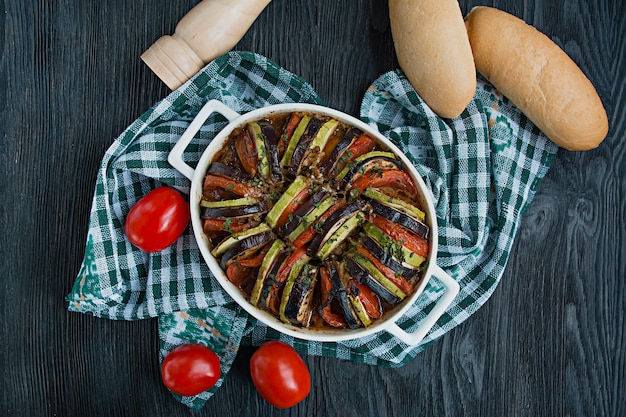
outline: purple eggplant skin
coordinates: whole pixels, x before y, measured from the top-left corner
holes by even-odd
[[[218,219],[239,217],[262,213],[267,211],[271,208],[269,204],[265,199],[256,204],[247,206],[233,207],[227,207],[213,208],[203,207],[199,216],[203,219],[213,218]]]
[[[394,305],[402,300],[390,292],[367,272],[367,271],[351,258],[346,258],[346,270],[356,279],[358,283],[365,285],[371,289],[375,294],[388,303]]]
[[[347,296],[347,290],[342,281],[339,273],[339,269],[332,262],[328,266],[328,270],[332,286],[331,294],[331,298],[337,301],[343,314],[345,320],[348,327],[352,329],[360,327],[360,323],[352,309],[351,304]]]
[[[259,300],[259,307],[264,309],[268,309],[270,300],[271,289],[275,286],[281,285],[275,279],[278,274],[282,265],[287,258],[292,252],[286,251],[279,254],[270,267],[265,277],[264,276],[263,286]]]
[[[355,164],[350,168],[345,176],[341,180],[341,186],[344,188],[348,186],[353,180],[362,175],[372,175],[367,173],[372,171],[374,176],[377,169],[380,171],[388,169],[404,169],[401,160],[385,156],[376,156],[361,161]],[[384,167],[383,165],[388,165]]]
[[[324,121],[322,119],[312,118],[309,122],[305,131],[299,141],[293,153],[288,170],[289,174],[294,176],[298,174],[302,162],[311,142]]]
[[[239,257],[245,256],[246,253],[250,251],[256,251],[264,246],[274,240],[274,234],[270,231],[266,231],[266,232],[255,234],[240,240],[223,254],[220,259],[220,266],[225,271],[229,261],[235,260]]]
[[[325,240],[327,235],[334,225],[342,221],[342,219],[347,218],[355,212],[363,209],[364,203],[360,200],[355,200],[355,201],[338,210],[328,217],[321,227],[321,231],[316,233],[315,237],[311,241],[307,250],[307,254],[310,256],[314,256],[317,252],[322,244]]]
[[[308,327],[313,310],[314,302],[314,293],[318,278],[318,269],[310,264],[306,264],[292,288],[286,303],[284,312],[285,316],[290,322],[304,327]]]
[[[299,208],[295,211],[292,217],[280,229],[280,235],[284,237],[287,236],[296,229],[300,222],[300,219],[311,211],[315,206],[317,204],[322,201],[327,194],[326,190],[322,190],[312,195],[308,200],[302,203]]]
[[[388,220],[398,224],[408,229],[414,233],[426,239],[428,238],[429,231],[429,227],[423,223],[400,211],[371,199],[369,202],[374,212],[387,219]]]
[[[331,152],[328,157],[320,167],[320,173],[325,177],[329,175],[346,149],[364,132],[356,128],[353,128],[348,131]]]
[[[212,174],[232,179],[239,181],[248,181],[253,178],[247,173],[238,168],[236,168],[220,162],[214,162],[209,165],[207,170],[207,174]]]
[[[271,174],[271,177],[274,182],[278,182],[282,180],[282,172],[278,152],[278,136],[274,127],[267,121],[261,121],[257,123],[261,126],[261,130],[265,137],[266,146],[268,150],[268,154]]]
[[[395,259],[392,255],[388,253],[382,248],[372,239],[365,235],[361,240],[362,245],[366,249],[381,262],[381,263],[410,280],[421,270],[418,269],[410,269],[405,267]]]

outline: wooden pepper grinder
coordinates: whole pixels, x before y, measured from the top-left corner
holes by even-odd
[[[174,34],[163,36],[141,55],[141,58],[156,75],[172,90],[176,89],[194,75],[210,61],[230,51],[239,41],[271,0],[203,0],[185,15],[177,25]]]

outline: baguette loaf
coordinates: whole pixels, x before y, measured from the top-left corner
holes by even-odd
[[[480,6],[472,9],[465,20],[477,70],[505,96],[511,100],[550,140],[569,150],[587,150],[597,147],[608,133],[608,122],[606,112],[593,85],[569,56],[545,35],[515,16],[494,8]]]
[[[458,0],[388,0],[392,35],[399,64],[411,85],[430,108],[441,117],[452,118],[459,116],[473,98],[476,88],[476,71],[468,38]]]

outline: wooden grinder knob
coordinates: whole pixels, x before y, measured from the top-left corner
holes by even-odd
[[[177,25],[174,34],[162,36],[142,54],[141,58],[156,75],[172,90],[176,89],[194,75],[210,61],[229,51],[236,45],[259,15],[271,0],[203,0],[185,15]]]

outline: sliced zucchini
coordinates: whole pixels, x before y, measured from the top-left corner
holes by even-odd
[[[331,173],[344,151],[349,148],[352,143],[364,132],[356,128],[352,128],[343,137],[330,153],[320,168],[320,172],[325,176]]]
[[[373,151],[364,154],[354,160],[345,166],[341,172],[335,178],[340,181],[349,182],[357,172],[362,174],[370,170],[375,169],[383,170],[386,169],[396,169],[401,168],[401,161],[397,159],[393,152],[377,151]]]
[[[310,116],[303,116],[291,137],[281,160],[280,164],[283,170],[288,170],[293,154],[297,147],[302,136],[306,130],[311,118]]]
[[[391,197],[377,190],[371,188],[367,188],[367,189],[363,191],[362,195],[370,199],[375,200],[382,204],[396,209],[422,222],[426,221],[425,220],[425,213],[421,210],[413,205],[406,202],[406,201],[396,198]]]
[[[328,269],[332,285],[332,290],[331,295],[339,306],[348,327],[353,329],[354,328],[360,327],[360,322],[356,313],[353,309],[348,297],[347,288],[347,284],[350,278],[344,269],[344,263],[328,263]]]
[[[321,156],[321,151],[325,148],[329,140],[333,135],[335,131],[339,125],[339,121],[332,119],[323,124],[318,130],[309,147],[310,152],[316,152],[319,156],[317,159],[318,162]]]
[[[389,253],[385,252],[378,243],[368,236],[364,235],[360,242],[355,242],[355,244],[362,244],[365,249],[367,250],[383,264],[392,270],[410,280],[412,278],[419,272],[419,269],[413,269],[405,267]]]
[[[245,259],[251,256],[271,242],[274,237],[273,233],[270,231],[265,231],[267,232],[258,233],[239,240],[231,247],[222,254],[220,258],[220,265],[224,271],[230,263],[238,260],[239,259]]]
[[[269,212],[266,217],[267,224],[271,227],[275,227],[282,214],[293,199],[305,188],[309,186],[309,184],[305,177],[299,175],[289,186]]]
[[[364,306],[358,295],[358,288],[354,288],[356,289],[356,294],[353,290],[348,292],[347,296],[352,306],[354,312],[363,326],[368,327],[372,322],[372,320],[366,311]],[[351,287],[355,284],[350,283]]]
[[[289,162],[288,171],[290,175],[298,175],[299,173],[306,153],[315,136],[322,125],[323,121],[322,119],[312,118],[309,122],[305,131],[293,152],[291,159]]]
[[[235,206],[215,207],[217,208],[203,207],[200,214],[201,218],[205,219],[212,218],[228,218],[243,217],[267,212],[269,209],[269,204],[266,200],[262,200],[253,205]]]
[[[250,122],[247,126],[248,131],[254,140],[256,145],[258,164],[258,175],[262,178],[267,179],[270,174],[270,162],[268,149],[266,141],[266,137],[259,123],[255,122]]]
[[[291,242],[293,242],[297,239],[300,234],[306,230],[308,226],[315,222],[318,218],[324,214],[330,207],[336,203],[336,199],[332,197],[329,197],[316,204],[311,211],[301,218],[297,219],[298,224],[291,233],[289,233],[288,237]]]
[[[369,222],[365,222],[363,225],[364,232],[373,239],[384,251],[392,256],[406,268],[415,269],[419,269],[425,261],[425,258],[417,254],[396,241],[375,225]]]
[[[255,204],[259,202],[259,200],[255,198],[249,197],[244,197],[240,198],[227,200],[214,201],[200,200],[200,207],[212,208],[235,207],[246,206]]]
[[[322,260],[326,258],[344,241],[350,236],[353,232],[364,220],[364,214],[360,211],[356,211],[344,221],[335,225],[334,229],[328,238],[322,243],[320,248],[317,253],[318,258]]]
[[[303,218],[309,214],[314,208],[318,206],[323,199],[327,196],[327,192],[324,189],[312,195],[309,199],[308,199],[302,203],[280,230],[282,236],[289,236],[298,226]]]
[[[281,296],[281,300],[279,310],[279,316],[282,322],[290,322],[288,318],[285,315],[285,309],[287,305],[292,289],[293,290],[294,286],[305,266],[305,265],[309,265],[308,263],[310,259],[309,257],[305,255],[295,262],[292,268],[289,273]]]
[[[291,285],[288,281],[282,295],[280,311],[281,311],[281,320],[305,327],[308,327],[313,313],[313,305],[315,289],[318,278],[318,268],[312,265],[307,263]]]
[[[255,284],[251,293],[250,303],[255,306],[258,305],[262,290],[267,276],[275,262],[280,256],[284,252],[285,246],[284,242],[279,239],[276,239],[264,257],[259,269],[255,283]]]
[[[244,231],[232,234],[217,245],[211,252],[214,257],[218,257],[230,249],[240,241],[246,238],[257,234],[261,234],[272,230],[266,223],[261,223],[260,225]]]
[[[344,222],[358,211],[362,210],[363,206],[361,201],[357,200],[352,203],[345,206],[331,214],[321,225],[316,235],[310,243],[307,251],[309,255],[313,256],[317,254],[319,250],[322,246],[330,237]]]
[[[421,221],[420,221],[400,210],[391,206],[383,204],[375,200],[371,200],[370,204],[374,212],[385,218],[406,228],[425,239],[428,237],[429,231],[429,227]]]
[[[368,287],[383,300],[390,304],[396,304],[406,297],[402,291],[397,294],[389,289],[378,280],[363,266],[358,263],[355,258],[359,257],[367,262],[367,259],[359,255],[355,255],[353,258],[349,257],[346,260],[346,269],[357,281],[367,286]],[[377,271],[374,267],[370,264],[376,272]]]

